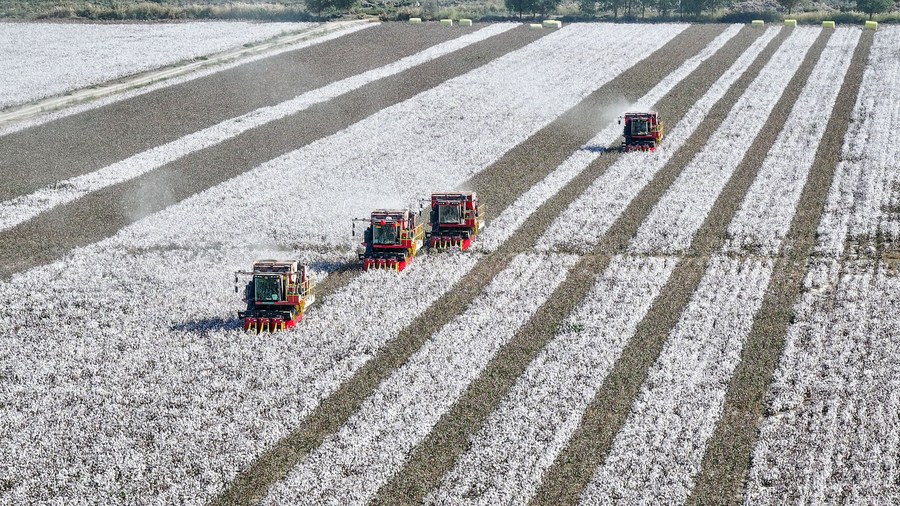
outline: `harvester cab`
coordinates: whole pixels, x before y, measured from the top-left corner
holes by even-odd
[[[624,116],[623,142],[622,147],[625,152],[640,150],[643,151],[655,151],[656,147],[661,143],[663,137],[664,131],[663,123],[659,120],[657,111],[639,112],[626,113]],[[620,125],[622,121],[620,118]]]
[[[484,226],[483,209],[479,207],[477,196],[475,192],[447,192],[445,193],[432,193],[431,200],[429,248],[443,249],[457,247],[464,251],[468,249],[473,241]]]
[[[416,214],[409,210],[380,209],[372,212],[370,219],[353,219],[353,233],[355,237],[355,226],[358,221],[366,222],[368,226],[363,233],[363,240],[358,249],[358,256],[363,262],[364,271],[372,268],[399,271],[403,271],[420,250],[424,242],[424,224],[417,224]]]
[[[309,276],[307,267],[296,260],[279,261],[275,260],[261,260],[254,263],[252,271],[240,271],[236,273],[235,282],[239,282],[240,276],[251,277],[244,288],[244,300],[247,310],[238,312],[238,317],[242,319],[244,330],[251,332],[271,332],[291,328],[303,319],[306,308],[315,302],[314,283]]]

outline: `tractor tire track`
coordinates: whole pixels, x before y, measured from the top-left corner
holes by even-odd
[[[874,37],[873,32],[864,32],[856,49],[823,138],[818,146],[814,162],[772,276],[770,283],[741,354],[740,362],[728,386],[721,418],[709,443],[692,494],[687,501],[691,504],[734,504],[742,502],[746,478],[765,405],[765,398],[784,345],[785,336],[809,266],[808,261],[815,248],[816,231],[837,165],[840,160],[844,137],[848,129]]]
[[[592,254],[581,258],[552,296],[517,334],[512,341],[497,354],[479,378],[471,384],[467,392],[441,420],[424,442],[416,448],[404,469],[382,489],[375,504],[419,503],[436,486],[465,450],[471,436],[476,433],[535,356],[556,334],[558,326],[586,295],[594,284],[596,276],[606,268],[614,251],[624,250],[645,217],[693,154],[680,157],[676,152],[677,163],[670,162],[628,206]],[[745,29],[674,88],[656,107],[669,124],[676,124],[712,84],[731,66],[759,35],[761,31]],[[556,195],[544,203],[530,218],[527,227],[516,232],[494,255],[505,256],[533,248],[536,241],[558,216],[618,158],[618,152],[609,152],[600,157],[587,169],[571,181]],[[757,60],[767,61],[786,35],[781,33],[767,47]],[[705,121],[691,140],[707,138],[719,123],[707,127]],[[720,108],[730,109],[730,103],[723,104],[732,94],[731,103],[741,95],[729,93],[712,111],[711,116]],[[689,141],[681,151],[694,151],[698,143]],[[748,86],[750,79],[741,78],[732,88]]]
[[[0,233],[0,281],[16,272],[53,261],[75,248],[93,243],[111,236],[129,224],[291,151],[337,132],[384,108],[394,105],[448,80],[477,68],[496,58],[537,40],[543,34],[523,28],[510,30],[385,79],[378,80],[332,100],[311,107],[299,113],[253,129],[211,148],[199,151],[136,178],[98,190],[73,202],[61,205]]]
[[[282,440],[235,480],[213,503],[218,505],[255,504],[262,500],[270,486],[288,473],[295,464],[320,445],[327,436],[336,432],[385,378],[405,363],[431,335],[464,311],[495,275],[502,271],[516,254],[530,250],[534,239],[540,235],[539,224],[514,235],[508,246],[479,260],[478,264],[448,293],[432,305],[328,398],[322,401],[318,407],[294,433]],[[541,180],[613,119],[589,114],[600,106],[610,104],[624,96],[632,99],[639,98],[655,85],[661,75],[666,75],[699,51],[724,29],[721,25],[696,25],[688,28],[664,46],[587,97],[581,102],[463,185],[480,193],[480,200],[492,206],[487,217],[495,216],[532,185]],[[618,155],[614,153],[601,158],[608,167]],[[574,195],[568,195],[556,206],[564,209]],[[542,220],[546,227],[552,222],[553,214]]]
[[[791,110],[830,36],[830,32],[822,32],[812,46],[744,157],[719,195],[701,227],[693,238],[685,257],[681,260],[621,354],[588,408],[568,445],[545,475],[542,486],[532,504],[576,504],[581,494],[608,453],[615,436],[624,423],[652,365],[657,359],[668,336],[676,324],[707,269],[710,258],[724,244],[727,227],[740,205]],[[735,85],[723,101],[730,98],[728,107],[716,107],[717,114],[708,117],[717,127],[708,130],[702,126],[698,129],[689,158],[678,152],[674,158],[683,162],[681,169],[703,148],[703,143],[727,117],[729,111],[774,52],[774,46],[754,62],[755,69],[744,74],[742,86]],[[783,39],[792,31],[786,28],[772,44]],[[621,245],[630,239],[621,234],[616,241]]]
[[[27,194],[49,184],[93,171],[207,127],[265,106],[274,105],[325,85],[390,63],[434,45],[475,30],[480,27],[444,30],[394,23],[390,23],[365,29],[324,42],[235,67],[184,83],[175,85],[0,137],[0,201]],[[383,44],[384,39],[392,40],[391,44]]]

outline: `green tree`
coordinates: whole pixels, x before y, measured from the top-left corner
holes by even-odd
[[[778,3],[787,10],[788,15],[792,14],[792,10],[796,5],[798,2],[798,0],[778,0]]]
[[[705,0],[681,0],[681,7],[683,14],[687,14],[689,16],[696,17],[701,14],[705,7]]]
[[[534,12],[535,8],[535,0],[504,0],[506,9],[510,12],[518,13],[519,18],[521,19],[524,12]]]
[[[857,0],[857,8],[861,11],[869,15],[869,19],[871,20],[874,14],[889,11],[895,4],[894,0]]]
[[[656,4],[655,6],[661,17],[667,17],[677,8],[679,3],[678,0],[657,0]]]
[[[595,16],[597,11],[597,7],[596,0],[579,0],[578,3],[579,13],[584,17],[591,18]]]
[[[623,0],[601,0],[601,5],[604,11],[612,11],[614,19],[618,17],[618,13],[623,4]]]
[[[549,13],[554,13],[560,4],[562,0],[534,0],[534,5],[533,9],[543,18]]]
[[[332,10],[339,11],[345,11],[350,9],[354,4],[356,0],[305,0],[306,6],[309,11],[316,13],[317,17],[321,17],[322,13]]]

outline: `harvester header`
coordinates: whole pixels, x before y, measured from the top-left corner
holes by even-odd
[[[464,251],[470,247],[472,242],[484,226],[484,221],[476,192],[446,192],[444,193],[435,193],[431,195],[431,202],[429,247],[439,249],[457,247]]]
[[[354,236],[356,222],[361,221],[369,223],[363,234],[363,241],[358,248],[358,256],[363,262],[364,269],[368,270],[373,268],[402,271],[421,249],[424,242],[424,224],[416,224],[416,214],[407,209],[379,209],[372,212],[369,219],[354,219]]]
[[[315,302],[314,283],[309,277],[308,268],[297,260],[261,260],[254,263],[252,271],[237,271],[235,281],[239,282],[239,276],[249,276],[250,279],[244,288],[244,301],[247,305],[246,310],[238,313],[238,317],[243,319],[244,330],[252,332],[272,332],[291,328],[304,318],[306,308]]]
[[[642,151],[655,151],[656,147],[661,143],[664,133],[663,123],[659,120],[657,111],[651,111],[647,112],[629,112],[624,115],[623,143],[622,146],[623,150],[627,152],[639,150]]]

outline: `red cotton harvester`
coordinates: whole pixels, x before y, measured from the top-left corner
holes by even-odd
[[[279,261],[275,260],[261,260],[254,263],[252,271],[240,271],[236,273],[235,282],[239,281],[238,275],[252,276],[244,289],[244,300],[247,305],[247,309],[238,313],[238,317],[242,319],[244,330],[251,332],[272,332],[294,327],[304,316],[306,308],[315,303],[314,283],[309,277],[307,267],[296,260]]]
[[[622,147],[625,152],[636,151],[655,151],[656,147],[661,143],[663,136],[663,123],[659,120],[657,111],[639,112],[626,113],[624,116],[623,142]]]
[[[430,219],[431,229],[428,243],[430,248],[442,249],[458,247],[463,251],[467,250],[480,231],[484,226],[484,221],[475,192],[447,192],[431,194],[431,208]]]
[[[358,256],[363,262],[363,270],[376,269],[394,270],[398,272],[404,270],[424,245],[424,224],[416,224],[416,214],[408,210],[396,210],[380,209],[372,212],[369,219],[353,219],[354,229],[353,233],[355,237],[355,222],[360,221],[368,222],[368,226],[364,233],[364,239],[358,250]]]

